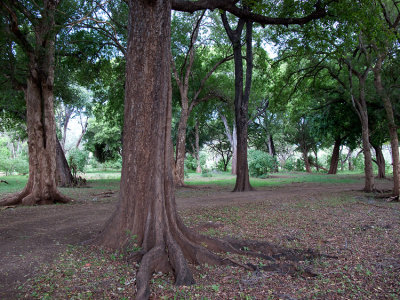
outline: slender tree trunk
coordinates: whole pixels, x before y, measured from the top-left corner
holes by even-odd
[[[236,192],[248,191],[253,190],[250,184],[247,158],[248,116],[248,103],[250,95],[252,76],[253,63],[252,44],[252,22],[239,19],[239,20],[236,30],[231,29],[226,17],[225,12],[221,16],[226,31],[233,47],[235,71],[235,119],[237,134],[236,172],[237,171],[236,183],[233,191]],[[242,29],[246,23],[246,71],[245,86],[243,91],[243,70],[241,36]]]
[[[353,151],[351,150],[349,150],[349,152],[347,156],[348,158],[348,165],[349,171],[353,171],[354,169],[352,158],[352,155]]]
[[[336,138],[335,141],[331,159],[330,163],[330,167],[328,173],[329,174],[337,174],[338,163],[339,161],[340,148],[342,140],[341,138]]]
[[[374,179],[372,162],[372,158],[370,146],[369,141],[368,118],[362,120],[362,145],[364,156],[364,164],[365,182],[364,191],[367,192],[372,192],[374,189]]]
[[[75,148],[79,148],[80,142],[81,144],[82,139],[85,134],[87,130],[88,124],[88,116],[85,121],[86,122],[82,124],[82,117],[81,120],[81,134],[80,134],[75,146]]]
[[[268,137],[268,148],[269,154],[275,158],[277,157],[274,143],[273,138],[271,134],[269,134]],[[279,171],[278,167],[278,163],[275,163],[274,170],[274,172],[278,172]]]
[[[225,129],[225,133],[230,143],[232,150],[232,167],[231,174],[236,175],[237,173],[237,132],[235,124],[233,124],[233,129],[232,133],[231,133],[227,120],[225,116],[221,114],[221,118],[223,122]]]
[[[367,106],[366,100],[365,89],[366,82],[368,75],[370,71],[370,67],[367,67],[362,74],[358,72],[353,69],[351,63],[346,62],[349,68],[349,74],[350,90],[352,99],[352,103],[356,111],[361,123],[362,129],[362,147],[364,154],[364,165],[365,181],[364,192],[372,192],[374,189],[374,180],[372,164],[372,157],[370,148],[369,135],[369,126]],[[359,97],[355,97],[353,93],[353,89],[352,78],[353,74],[357,76],[359,83],[358,87],[359,93]]]
[[[186,103],[182,103],[181,114],[179,121],[178,132],[176,145],[175,176],[176,174],[175,181],[175,186],[184,186],[184,165],[186,150],[186,132],[188,116],[187,100]]]
[[[68,125],[72,115],[73,111],[74,110],[66,106],[64,106],[64,114],[62,138],[60,143],[63,151],[64,151],[64,154],[66,150],[65,148],[66,140]]]
[[[69,187],[73,186],[74,182],[73,181],[73,177],[67,161],[63,150],[58,138],[56,138],[56,182],[59,187]]]
[[[199,127],[198,120],[195,125],[195,153],[197,165],[196,169],[196,173],[202,173],[202,170],[200,160],[200,154],[199,137]]]
[[[399,143],[397,130],[398,128],[395,122],[394,111],[393,107],[388,95],[385,90],[382,83],[381,72],[382,65],[384,57],[383,55],[380,55],[375,66],[374,71],[374,83],[375,87],[383,102],[386,114],[386,118],[388,122],[392,156],[393,172],[393,184],[394,182],[393,191],[393,196],[400,196],[400,168],[399,147]]]
[[[385,160],[383,155],[381,146],[371,144],[374,149],[376,154],[376,163],[378,167],[378,178],[386,178],[385,171]]]
[[[310,164],[308,157],[308,153],[307,149],[304,148],[303,151],[303,159],[305,163],[306,172],[308,173],[312,173],[311,167]]]
[[[318,173],[320,169],[320,167],[318,163],[318,154],[316,150],[312,151],[314,152],[315,158],[315,166]]]

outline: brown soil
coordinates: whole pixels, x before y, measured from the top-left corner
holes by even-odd
[[[44,263],[50,263],[59,254],[66,250],[68,245],[77,245],[90,239],[100,230],[112,212],[116,203],[117,193],[108,193],[96,194],[96,200],[78,201],[72,204],[60,205],[10,208],[0,211],[0,299],[15,299],[19,288],[25,281],[33,276],[37,267]],[[335,184],[295,183],[278,187],[260,188],[256,192],[233,193],[221,187],[184,188],[178,191],[177,203],[179,210],[190,212],[200,208],[239,205],[266,201],[278,203],[282,200],[319,198],[339,194],[359,195],[361,200],[366,195],[360,192],[361,184]],[[377,184],[379,189],[386,190],[391,188],[392,182],[388,181],[381,181]],[[374,200],[367,200],[366,205],[374,205]]]

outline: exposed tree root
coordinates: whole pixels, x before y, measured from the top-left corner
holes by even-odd
[[[0,206],[24,205],[26,206],[39,205],[44,205],[60,203],[68,203],[73,200],[68,197],[63,195],[57,191],[53,191],[53,192],[47,195],[43,195],[39,193],[32,192],[27,187],[19,193],[11,195],[7,197],[0,200]]]
[[[143,250],[135,252],[128,257],[129,262],[135,261],[141,263],[137,275],[137,292],[136,299],[148,299],[150,295],[149,282],[153,273],[160,271],[167,273],[172,271],[175,277],[175,285],[190,285],[195,283],[190,269],[186,261],[188,261],[194,264],[227,265],[239,267],[251,271],[261,271],[276,272],[282,274],[298,275],[305,277],[313,277],[318,276],[312,270],[299,268],[297,266],[297,262],[307,260],[324,257],[325,258],[338,258],[335,256],[331,256],[318,253],[312,250],[283,249],[270,244],[271,243],[249,240],[240,240],[231,238],[221,239],[217,239],[199,234],[185,227],[180,230],[181,223],[178,220],[177,229],[165,233],[165,242],[158,245],[147,251]],[[221,257],[213,252],[230,253],[260,258],[271,262],[261,267],[249,263],[245,264],[229,257]]]

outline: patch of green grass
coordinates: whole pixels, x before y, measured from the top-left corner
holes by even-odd
[[[253,187],[276,186],[293,183],[306,183],[310,182],[317,183],[327,183],[331,184],[334,183],[338,184],[349,183],[356,183],[362,180],[358,175],[331,175],[315,173],[311,174],[299,172],[288,173],[288,172],[273,173],[267,179],[255,178],[251,177],[250,181]],[[189,185],[216,185],[225,187],[234,185],[236,180],[236,176],[232,175],[228,172],[222,172],[220,173],[215,173],[212,178],[202,177],[197,174],[193,174],[185,183]]]
[[[0,196],[5,195],[3,194],[13,193],[17,192],[23,189],[27,183],[28,177],[27,175],[14,175],[12,176],[1,176],[0,179],[8,182],[8,184],[4,183],[5,182],[0,183]]]

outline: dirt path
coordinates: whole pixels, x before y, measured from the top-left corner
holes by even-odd
[[[36,268],[41,264],[51,262],[55,256],[64,251],[68,245],[75,245],[90,239],[100,230],[114,209],[115,201],[109,199],[105,202],[82,202],[69,205],[60,205],[36,207],[20,207],[0,211],[0,299],[15,299],[18,287],[22,285],[27,279],[34,276]],[[234,193],[224,190],[208,187],[201,187],[197,189],[185,189],[183,196],[177,198],[178,210],[189,210],[198,208],[252,203],[265,200],[272,201],[278,201],[286,199],[299,199],[328,196],[345,193],[358,193],[361,188],[360,184],[333,184],[296,183],[277,187],[260,189],[254,192]],[[391,181],[383,181],[377,187],[381,189],[390,189]]]

